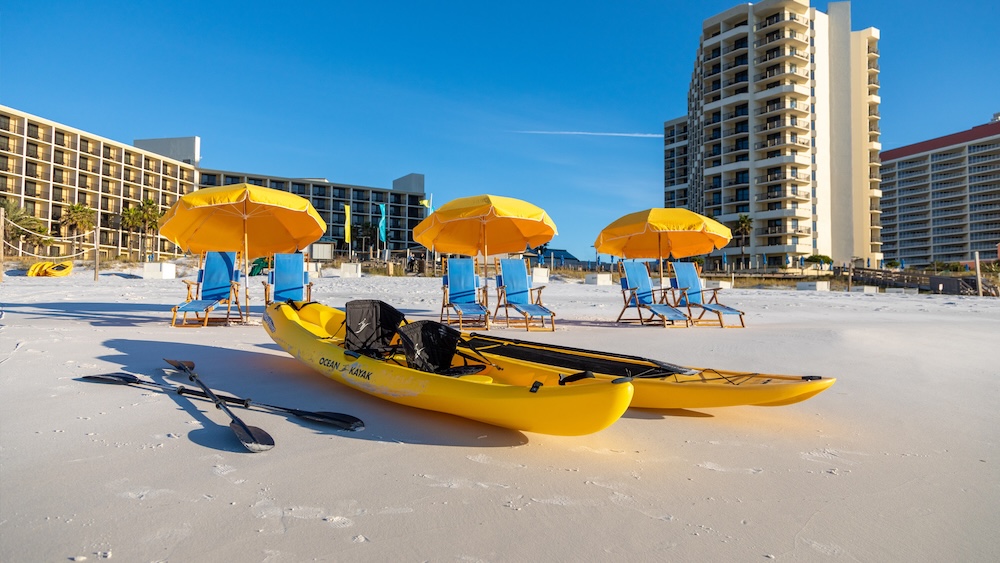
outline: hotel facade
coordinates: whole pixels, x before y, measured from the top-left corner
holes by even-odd
[[[828,255],[836,263],[877,261],[882,258],[879,157],[879,30],[851,31],[849,2],[830,3],[826,14],[799,0],[767,0],[754,4],[742,4],[704,21],[688,94],[688,114],[664,123],[664,206],[683,207],[710,216],[736,230],[742,215],[752,220],[752,229],[744,236],[737,235],[726,249],[712,253],[716,260],[725,253],[729,261],[748,267],[789,265],[811,255]]]
[[[881,156],[883,243],[885,258],[903,262],[908,267],[926,267],[936,263],[972,262],[979,251],[981,260],[996,260],[1000,236],[1000,114],[996,114],[991,122],[968,130],[882,152]]]
[[[427,212],[420,202],[425,199],[423,174],[410,174],[393,181],[391,189],[334,183],[324,179],[290,178],[251,173],[200,168],[200,139],[196,137],[138,140],[129,145],[0,105],[0,198],[13,201],[30,214],[40,219],[52,237],[64,238],[73,234],[64,232],[59,223],[64,211],[73,204],[82,204],[96,210],[101,259],[138,258],[140,233],[123,230],[120,216],[125,209],[137,207],[145,200],[153,200],[164,212],[182,196],[201,188],[245,182],[291,192],[308,199],[327,223],[328,230],[321,241],[335,244],[337,249],[344,249],[346,206],[350,206],[352,226],[378,225],[385,207],[387,248],[398,251],[418,246],[412,240],[412,230]],[[6,256],[30,256],[67,257],[75,254],[76,242],[63,240],[47,247],[36,248],[17,243],[4,248]],[[148,251],[155,259],[182,256],[183,250],[158,235]],[[92,236],[81,241],[84,248],[77,257],[89,259],[93,257],[94,240]],[[355,248],[375,246],[374,239],[355,241]]]

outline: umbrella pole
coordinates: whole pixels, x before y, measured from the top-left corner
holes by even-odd
[[[658,252],[657,252],[659,272],[659,277],[661,293],[661,298],[665,298],[665,293],[661,292],[664,288],[663,275],[663,267],[662,244],[662,234],[657,234],[658,246]]]
[[[244,265],[245,269],[244,284],[244,322],[249,322],[249,296],[248,292],[249,282],[249,275],[248,240],[247,224],[246,203],[244,200],[244,214],[243,218],[244,222]]]
[[[481,221],[481,238],[484,257],[483,264],[483,271],[484,275],[483,277],[484,305],[488,313],[489,307],[488,276],[488,267],[487,263],[488,259],[488,245],[486,239],[486,225],[485,221]],[[488,321],[487,323],[487,329],[489,328]]]

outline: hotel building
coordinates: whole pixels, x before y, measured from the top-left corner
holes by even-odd
[[[903,262],[908,267],[925,267],[936,262],[948,263],[972,261],[977,250],[981,259],[997,259],[997,248],[1000,243],[1000,114],[996,114],[991,122],[968,130],[882,152],[881,157],[883,244],[885,258]]]
[[[165,212],[178,198],[199,188],[244,182],[292,192],[309,200],[328,224],[328,230],[321,241],[335,243],[344,250],[345,206],[350,204],[352,226],[378,225],[384,203],[387,214],[386,236],[389,250],[403,250],[416,246],[412,239],[412,229],[424,216],[427,209],[419,204],[424,198],[424,175],[410,174],[394,181],[391,189],[333,183],[325,179],[292,178],[200,168],[200,139],[196,137],[138,140],[129,145],[0,105],[0,199],[12,199],[29,213],[40,219],[53,237],[67,237],[59,223],[65,208],[76,203],[96,209],[99,229],[99,249],[103,260],[138,255],[140,234],[121,229],[121,213],[151,198]],[[54,257],[73,255],[75,246],[72,242],[58,242],[46,248],[26,248],[20,244],[5,247],[5,255],[43,254]],[[184,251],[158,235],[150,251],[154,258],[180,256]],[[92,258],[94,241],[92,237],[84,239],[84,258]],[[355,248],[374,246],[376,241],[370,239],[355,241]]]
[[[717,219],[735,230],[743,214],[752,220],[752,231],[744,237],[735,234],[728,248],[712,253],[746,265],[783,266],[814,254],[830,256],[836,263],[882,259],[879,175],[879,31],[873,28],[851,32],[849,2],[830,2],[827,14],[812,8],[806,0],[765,0],[755,4],[741,4],[704,21],[688,95],[688,114],[664,123],[665,207],[684,207]]]

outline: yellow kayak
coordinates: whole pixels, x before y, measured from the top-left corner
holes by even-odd
[[[47,268],[51,267],[54,263],[49,261],[41,261],[43,262],[38,262],[29,267],[27,272],[27,276],[35,277],[40,276],[44,276],[44,273]]]
[[[40,275],[52,277],[63,277],[67,276],[72,272],[73,266],[73,261],[63,261],[63,262],[52,264],[45,268]]]
[[[464,335],[462,345],[473,348],[486,357],[495,361],[499,358],[515,358],[530,364],[539,364],[563,370],[588,369],[599,378],[608,379],[631,377],[635,391],[631,406],[641,408],[676,409],[721,407],[751,405],[756,406],[779,406],[793,404],[810,398],[832,386],[837,379],[826,377],[767,374],[696,367],[685,367],[646,358],[517,340],[475,333]]]
[[[436,373],[407,367],[417,364],[418,357],[411,354],[408,347],[404,353],[391,351],[384,358],[372,357],[344,347],[347,334],[344,311],[314,302],[286,302],[267,305],[262,323],[269,336],[285,351],[327,377],[358,390],[399,404],[451,414],[511,429],[554,435],[584,435],[602,430],[618,420],[628,407],[633,397],[633,387],[626,377],[621,379],[587,377],[567,370],[531,364],[508,358],[478,361],[457,353],[446,368]],[[399,328],[401,334],[412,326],[424,330],[457,331],[433,321],[418,321]],[[424,351],[418,346],[415,355]]]

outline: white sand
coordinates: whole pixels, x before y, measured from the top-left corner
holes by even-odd
[[[615,326],[621,300],[618,289],[552,281],[543,295],[559,316],[557,333],[531,333],[527,338],[654,357],[679,364],[838,377],[836,386],[805,403],[777,408],[747,407],[693,411],[630,410],[614,426],[594,435],[568,438],[522,433],[384,402],[327,380],[278,349],[260,326],[171,329],[169,310],[185,293],[180,280],[145,280],[81,270],[66,279],[26,278],[8,270],[0,289],[0,562],[87,560],[156,561],[753,561],[757,560],[994,561],[1000,551],[1000,361],[1000,299],[945,296],[829,293],[727,289],[725,302],[748,311],[746,329]],[[235,438],[224,414],[205,402],[136,388],[77,381],[79,376],[123,370],[166,382],[162,357],[193,360],[204,381],[216,390],[283,406],[351,413],[365,420],[364,432],[340,432],[287,416],[237,409],[240,418],[271,433],[278,445],[267,453],[249,454]],[[441,301],[437,279],[323,278],[316,280],[314,299],[339,307],[352,298],[381,298],[415,318],[436,318]],[[258,325],[262,292],[257,278],[250,287]],[[526,333],[512,329],[497,333],[520,338]]]

